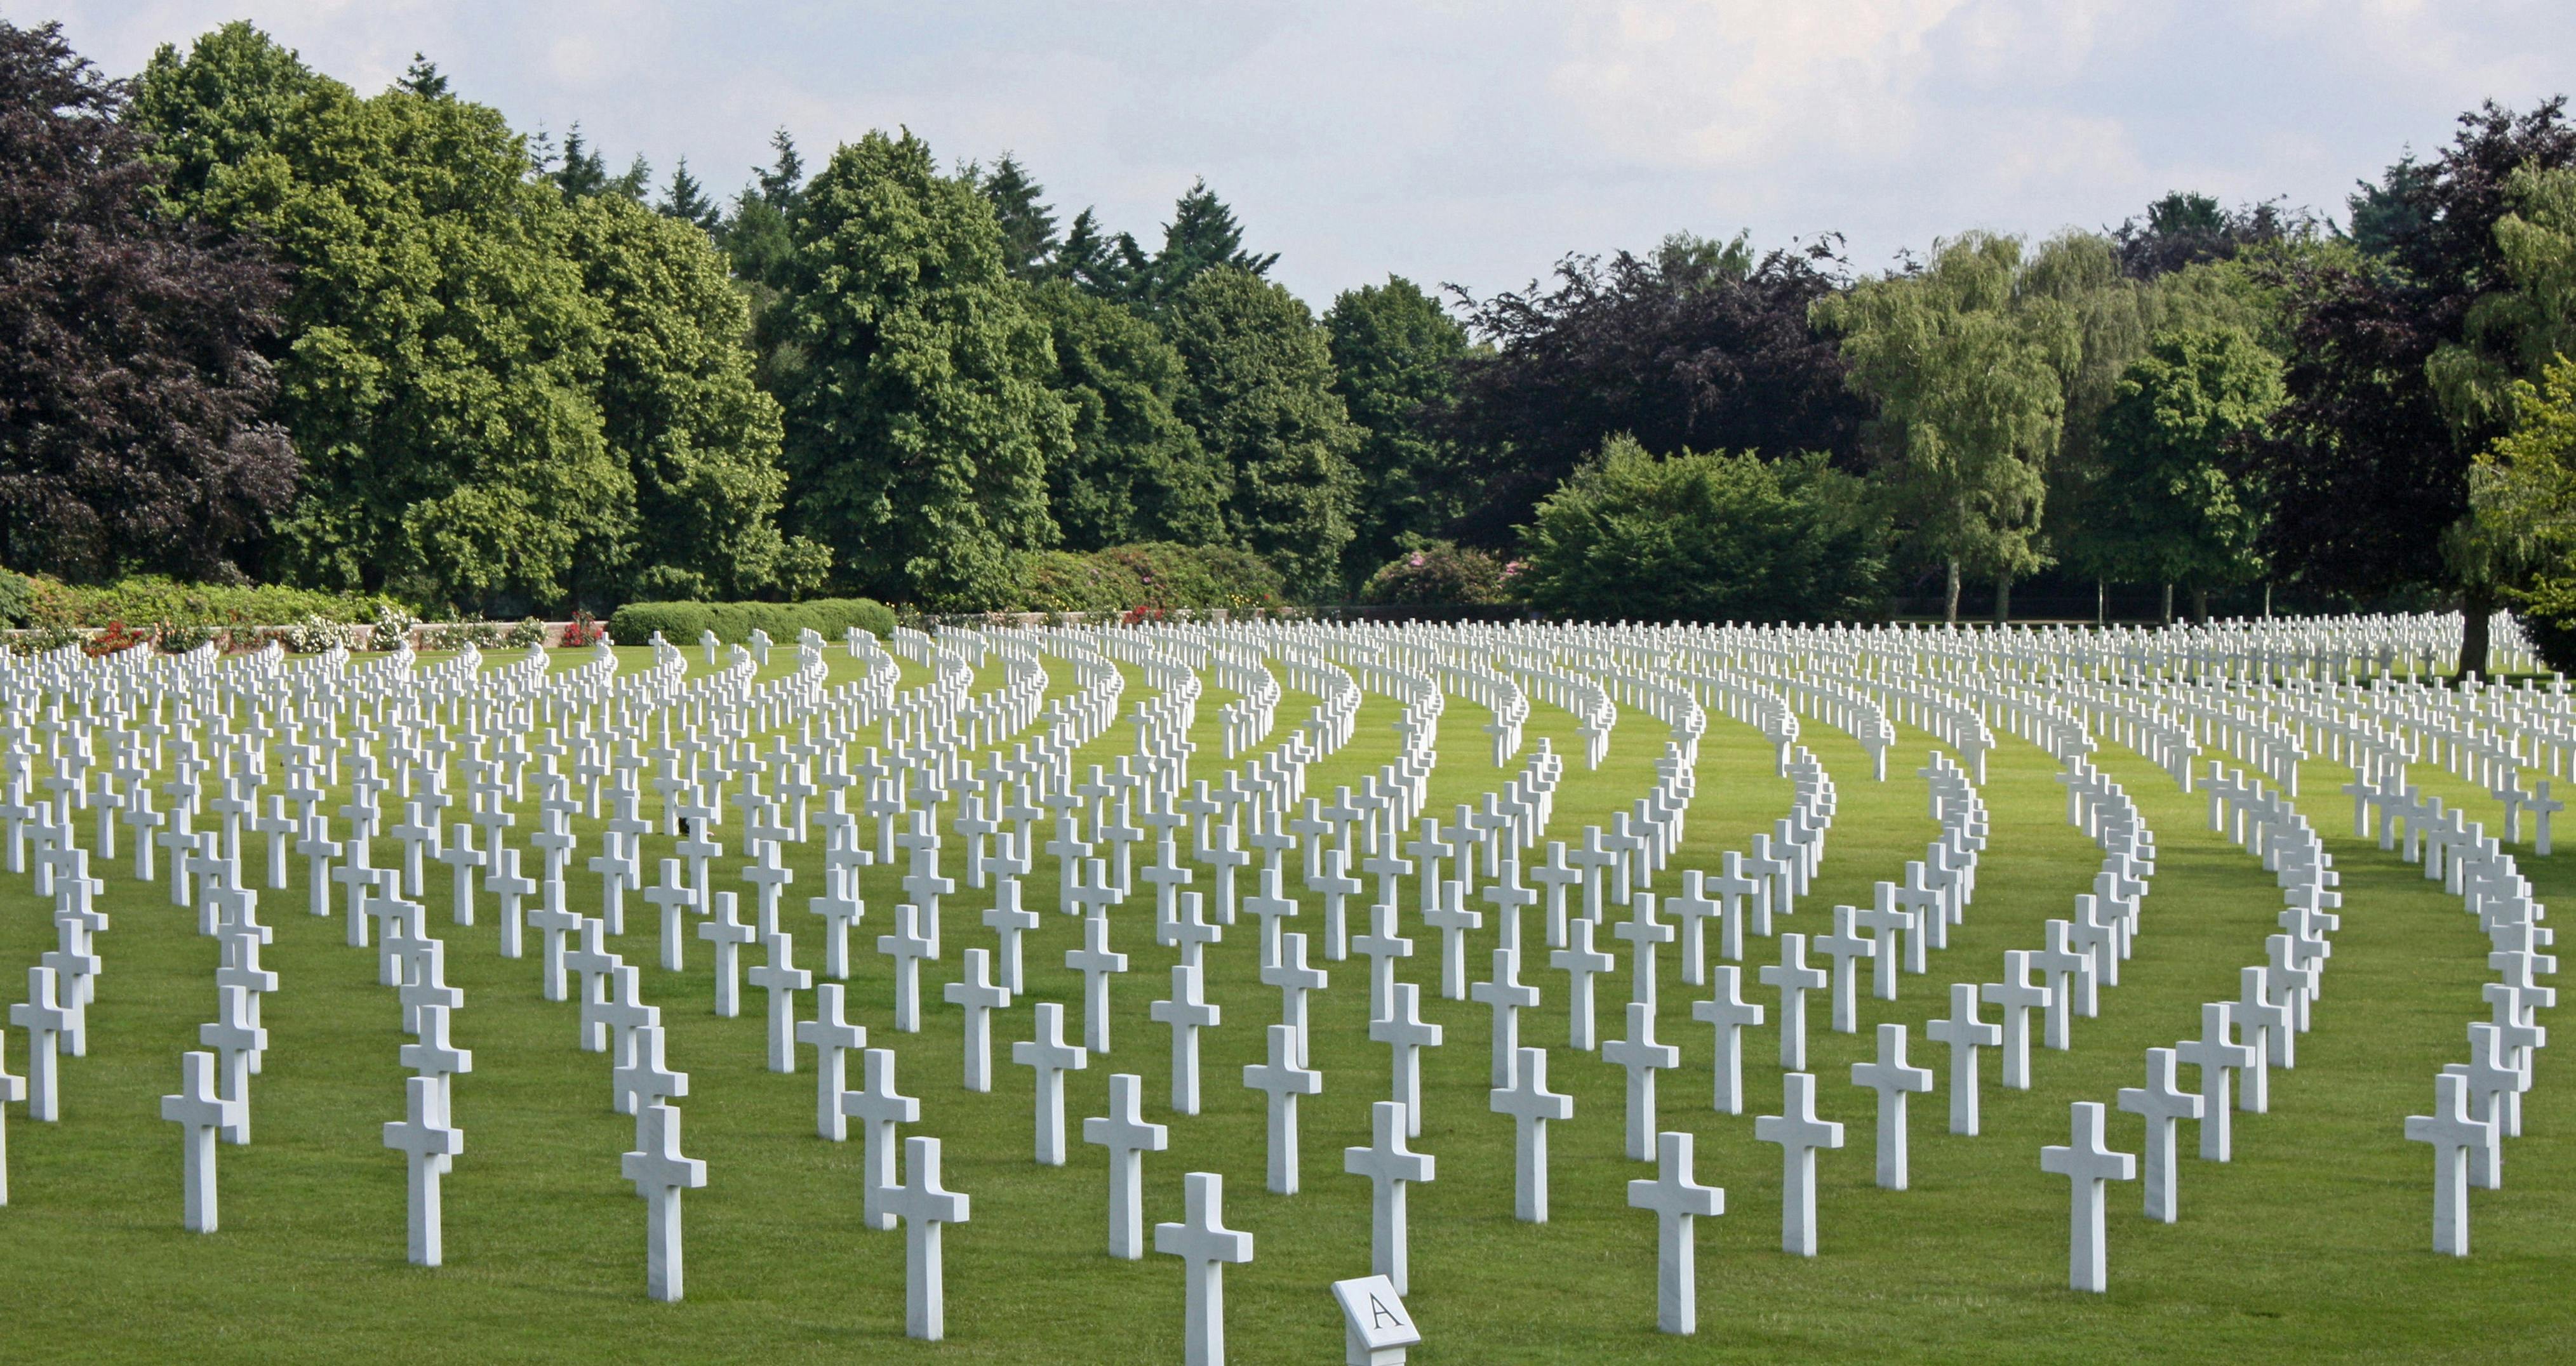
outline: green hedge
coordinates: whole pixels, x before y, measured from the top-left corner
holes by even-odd
[[[372,623],[392,603],[378,595],[329,593],[272,585],[217,585],[189,583],[158,576],[135,577],[99,585],[72,585],[45,577],[25,578],[9,573],[0,589],[0,614],[10,625],[102,627],[115,622],[137,627],[164,625],[188,628],[276,626],[316,616],[337,623]]]
[[[839,641],[849,627],[858,627],[880,637],[888,636],[896,623],[891,609],[870,599],[818,599],[788,604],[764,603],[641,602],[624,605],[607,622],[613,638],[623,645],[644,645],[657,630],[673,645],[694,646],[703,631],[711,630],[725,643],[746,643],[755,629],[764,630],[774,642],[792,645],[799,631],[810,627],[829,641]]]
[[[1116,566],[1137,580],[1139,596],[1129,605],[1244,610],[1281,606],[1285,579],[1265,560],[1252,552],[1224,547],[1200,547],[1169,543],[1144,543],[1095,551],[1094,558]]]

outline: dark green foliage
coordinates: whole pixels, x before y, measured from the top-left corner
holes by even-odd
[[[298,465],[295,447],[268,415],[279,386],[260,349],[276,335],[285,289],[267,252],[252,242],[225,243],[157,211],[163,167],[143,159],[143,138],[126,114],[124,91],[71,52],[53,23],[29,30],[0,23],[0,554],[21,567],[90,577],[141,567],[203,575],[223,573],[264,535],[264,521],[292,499]]]
[[[637,592],[660,595],[737,595],[778,586],[793,591],[819,586],[819,572],[796,561],[776,524],[786,482],[778,461],[782,429],[777,404],[754,385],[750,358],[738,342],[748,323],[745,302],[726,276],[725,262],[701,230],[676,218],[659,215],[620,195],[602,195],[573,205],[566,249],[583,271],[583,287],[605,310],[605,341],[596,396],[608,448],[625,466],[635,494],[635,532],[619,569],[584,584],[591,597],[612,601]]]
[[[1341,551],[1351,537],[1350,506],[1355,476],[1349,462],[1361,439],[1332,388],[1334,373],[1329,349],[1306,306],[1281,287],[1227,265],[1203,272],[1173,305],[1170,332],[1193,381],[1180,414],[1196,428],[1204,445],[1225,464],[1230,482],[1225,510],[1229,536],[1278,567],[1291,594],[1310,599],[1339,593]]]
[[[1357,595],[1362,603],[1398,605],[1492,605],[1508,601],[1520,568],[1517,562],[1510,566],[1488,551],[1444,542],[1434,542],[1390,560],[1369,576]]]
[[[1768,462],[1749,453],[1652,456],[1632,439],[1616,438],[1543,503],[1529,532],[1518,590],[1532,605],[1553,614],[1598,619],[1778,622],[1870,620],[1885,615],[1887,526],[1861,480],[1832,470],[1820,454]]]
[[[0,569],[0,628],[17,627],[29,624],[33,583],[25,576],[6,569]]]
[[[937,174],[927,145],[914,137],[875,133],[840,149],[807,189],[794,222],[796,250],[786,308],[793,338],[809,358],[787,394],[794,435],[788,449],[799,529],[832,548],[839,577],[887,596],[950,610],[990,607],[1009,592],[1012,554],[1049,545],[1057,535],[1046,504],[1045,469],[1070,449],[1070,415],[1046,385],[1054,369],[1047,329],[1002,267],[999,235],[989,207],[971,185]]]
[[[692,224],[712,235],[721,226],[721,213],[715,202],[706,195],[701,184],[688,169],[686,157],[681,157],[676,164],[662,203],[656,207],[659,212]]]
[[[1470,328],[1495,349],[1465,365],[1448,429],[1463,456],[1469,511],[1455,526],[1460,538],[1489,546],[1507,545],[1540,500],[1613,434],[1628,433],[1652,452],[1747,448],[1774,457],[1809,449],[1855,459],[1868,404],[1845,387],[1846,366],[1834,343],[1809,326],[1810,305],[1835,294],[1839,263],[1822,249],[1775,251],[1748,265],[1742,251],[1680,238],[1644,258],[1623,252],[1610,259],[1569,256],[1558,264],[1554,288],[1501,294],[1470,307]]]
[[[1037,279],[1048,275],[1057,241],[1053,211],[1041,200],[1045,188],[1032,179],[1011,154],[1005,153],[989,171],[968,170],[976,185],[992,207],[1001,232],[1004,266],[1012,275],[1025,279]]]
[[[1335,389],[1363,436],[1351,460],[1357,476],[1353,538],[1344,553],[1345,579],[1353,581],[1396,554],[1407,539],[1433,536],[1465,510],[1452,451],[1437,429],[1456,393],[1458,370],[1471,352],[1466,332],[1435,300],[1403,277],[1391,275],[1385,284],[1342,293],[1323,319],[1335,372]]]
[[[1031,299],[1050,327],[1056,370],[1051,387],[1071,410],[1071,451],[1046,469],[1050,502],[1066,547],[1087,550],[1139,541],[1212,542],[1226,534],[1221,509],[1226,474],[1175,409],[1190,385],[1181,356],[1150,321],[1057,279],[1036,286]]]
[[[2266,568],[2257,546],[2271,507],[2262,487],[2234,468],[2233,448],[2244,438],[2258,434],[2283,399],[2279,361],[2240,329],[2165,332],[2125,372],[2099,422],[2105,482],[2118,496],[2100,500],[2098,517],[2072,551],[2097,577],[2133,582],[2178,583],[2202,589],[2254,581]]]
[[[569,217],[557,190],[531,181],[526,145],[491,108],[394,89],[368,100],[304,69],[257,31],[237,23],[201,39],[187,57],[163,48],[138,83],[137,118],[178,160],[172,182],[187,210],[225,229],[266,237],[296,270],[277,406],[306,461],[299,498],[274,527],[273,562],[288,578],[324,588],[386,588],[419,602],[524,607],[562,601],[578,563],[586,575],[622,563],[633,520],[633,481],[605,443],[594,393],[602,366],[604,312],[562,248]]]
[[[2198,264],[2230,260],[2248,249],[2315,237],[2319,227],[2308,214],[2287,212],[2278,200],[2226,209],[2213,196],[2174,190],[2149,205],[2143,223],[2131,218],[2110,231],[2124,272],[2137,279],[2153,279]]]

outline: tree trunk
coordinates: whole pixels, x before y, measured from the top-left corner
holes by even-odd
[[[2193,588],[2194,618],[2199,624],[2206,625],[2210,619],[2208,600],[2208,589],[2204,586]]]
[[[2469,677],[2487,678],[2492,618],[2497,598],[2492,587],[2481,585],[2464,589],[2462,596],[2462,638],[2457,681],[2466,681]]]
[[[2097,578],[2097,603],[2096,624],[2098,630],[2107,627],[2107,586],[2105,581]]]
[[[2008,576],[1999,576],[1997,580],[1994,613],[1994,623],[1999,626],[2007,624],[2009,619],[2011,586],[2012,582]]]
[[[1958,622],[1961,585],[1961,572],[1959,560],[1955,556],[1948,559],[1946,566],[1946,595],[1945,620],[1947,624],[1955,626]]]
[[[2265,620],[2269,621],[2272,617],[2272,584],[2267,581],[2263,587],[2263,615]]]
[[[2168,581],[2162,588],[2162,624],[2169,626],[2173,623],[2173,585]]]

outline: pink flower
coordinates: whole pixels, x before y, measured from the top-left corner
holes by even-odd
[[[1417,553],[1412,555],[1409,562],[1411,567],[1422,567],[1425,562],[1424,558],[1421,554]]]

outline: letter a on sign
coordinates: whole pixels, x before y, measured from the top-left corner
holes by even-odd
[[[1406,1348],[1421,1341],[1421,1336],[1389,1279],[1381,1274],[1336,1282],[1331,1288],[1345,1315],[1348,1366],[1398,1366],[1406,1360]]]

